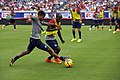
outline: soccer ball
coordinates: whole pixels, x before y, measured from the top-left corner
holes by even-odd
[[[68,68],[72,67],[73,63],[72,59],[66,59],[64,63],[64,65]]]

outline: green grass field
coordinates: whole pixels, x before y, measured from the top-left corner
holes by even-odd
[[[62,34],[66,42],[65,44],[61,44],[60,40],[57,38],[58,41],[61,48],[61,50],[60,55],[67,56],[69,55],[74,62],[73,67],[71,68],[65,68],[64,64],[58,65],[60,64],[54,63],[46,63],[45,60],[47,56],[49,56],[50,55],[43,51],[38,49],[34,49],[32,53],[26,56],[21,58],[11,67],[9,67],[9,60],[14,56],[22,51],[26,49],[29,42],[29,38],[31,31],[31,25],[17,25],[17,31],[13,31],[13,26],[11,25],[2,30],[0,27],[0,80],[120,80],[120,32],[116,34],[112,34],[114,33],[108,31],[109,27],[105,25],[105,30],[103,31],[101,30],[97,31],[95,30],[91,31],[87,30],[90,28],[87,26],[83,26],[82,29],[82,42],[80,43],[74,42],[70,42],[71,38],[72,40],[71,26],[63,26]],[[45,42],[44,39],[44,35],[41,35],[42,41]]]

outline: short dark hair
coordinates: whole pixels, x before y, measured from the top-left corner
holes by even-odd
[[[39,12],[38,10],[38,16],[45,16],[47,14],[45,12],[40,10]]]
[[[62,14],[60,13],[56,13],[56,18],[60,18],[58,19],[62,18]]]

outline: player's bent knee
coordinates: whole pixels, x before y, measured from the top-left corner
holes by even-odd
[[[60,50],[61,50],[59,46],[58,48],[53,51],[57,54],[59,54]]]

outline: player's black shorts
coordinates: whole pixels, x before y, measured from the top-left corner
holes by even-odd
[[[75,28],[81,28],[81,23],[79,22],[73,22],[72,27]]]
[[[120,23],[120,18],[118,18],[117,21],[117,23]]]
[[[99,24],[103,24],[104,22],[103,18],[102,20],[101,18],[99,21]]]
[[[46,42],[54,51],[61,48],[59,46],[57,40],[46,40]]]
[[[99,20],[93,20],[92,23],[94,25],[98,25],[99,24]]]
[[[111,24],[112,23],[115,23],[116,21],[116,19],[114,17],[110,19]]]
[[[40,39],[36,39],[30,38],[30,40],[27,50],[31,51],[36,47],[45,51],[49,50],[48,49],[48,46],[43,43],[42,42]]]
[[[15,19],[11,19],[8,21],[12,24],[16,23],[15,22]]]

